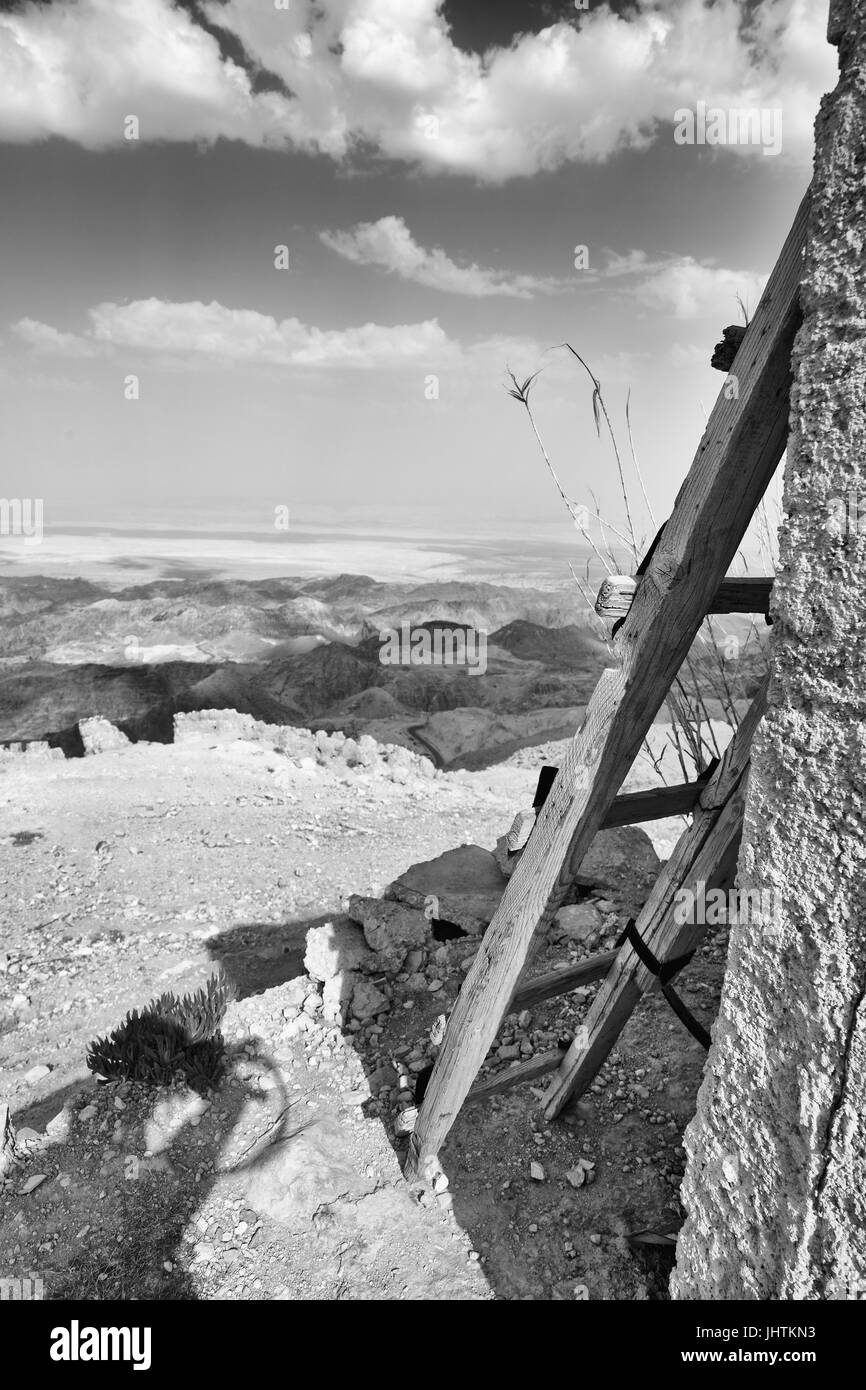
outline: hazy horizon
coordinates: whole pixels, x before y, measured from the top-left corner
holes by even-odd
[[[285,10],[244,0],[177,6],[166,0],[26,0],[0,13],[0,227],[6,273],[0,327],[0,440],[5,498],[44,498],[47,558],[67,527],[159,509],[174,530],[198,507],[197,532],[244,500],[242,528],[265,532],[282,506],[301,530],[375,523],[393,535],[387,565],[395,565],[403,527],[428,528],[452,565],[454,537],[541,527],[540,536],[575,535],[522,405],[506,394],[508,368],[522,377],[543,368],[531,391],[536,424],[570,498],[626,531],[618,472],[606,429],[595,430],[590,377],[561,344],[571,342],[600,380],[622,454],[638,538],[654,536],[691,464],[723,376],[708,365],[722,328],[753,309],[811,175],[813,117],[837,70],[821,7],[799,0],[653,0],[591,4],[505,0],[495,7],[467,3],[298,0]],[[704,104],[778,112],[780,145],[679,143],[676,112]],[[654,519],[650,517],[628,448],[625,401]],[[3,536],[4,564],[34,572],[34,554],[16,560]],[[81,534],[80,565],[94,561]],[[63,563],[75,563],[70,531]]]

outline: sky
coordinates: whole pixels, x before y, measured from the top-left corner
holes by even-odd
[[[827,44],[824,0],[657,0],[639,4],[453,0],[56,0],[50,3],[0,1],[0,444],[5,498],[42,498],[46,529],[114,523],[275,529],[278,508],[294,527],[428,528],[435,535],[567,534],[571,523],[538,442],[571,499],[624,530],[624,503],[611,439],[595,427],[590,376],[562,344],[571,343],[598,379],[623,460],[637,531],[654,534],[629,449],[624,404],[655,523],[668,513],[724,379],[708,362],[723,327],[753,310],[811,175],[813,123],[821,95],[835,84],[836,51]],[[687,143],[683,115],[703,105],[724,116],[716,143]],[[521,379],[543,368],[530,389],[531,414],[507,393],[509,368]],[[758,110],[765,124],[737,141],[728,112]]]

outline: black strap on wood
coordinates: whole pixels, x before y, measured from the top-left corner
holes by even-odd
[[[557,766],[549,765],[543,765],[540,770],[537,786],[532,806],[536,814],[540,811],[544,804],[559,770]],[[523,851],[519,850],[507,850],[509,859]],[[534,824],[527,839],[527,844],[535,828]]]
[[[546,800],[558,772],[558,767],[549,765],[543,765],[540,771],[532,809],[539,811]]]
[[[643,964],[659,982],[664,996],[672,1010],[692,1035],[708,1051],[711,1040],[708,1033],[689,1010],[669,983],[675,974],[691,961],[694,951],[663,963],[659,962],[637,931],[635,919],[631,918],[617,941],[618,950],[627,940]]]

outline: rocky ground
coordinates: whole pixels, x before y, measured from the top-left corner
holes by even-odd
[[[632,1239],[640,1231],[661,1237],[677,1228],[682,1131],[692,1113],[704,1055],[657,996],[644,1000],[591,1092],[553,1126],[540,1119],[540,1086],[466,1106],[443,1149],[436,1191],[410,1189],[400,1175],[417,1074],[430,1062],[479,938],[430,935],[397,969],[368,975],[383,1003],[336,1016],[303,964],[308,932],[347,925],[350,896],[374,899],[410,867],[466,843],[490,848],[532,798],[539,764],[561,755],[561,747],[527,750],[487,772],[442,774],[406,751],[264,729],[241,716],[189,716],[173,745],[124,745],[97,727],[90,732],[94,755],[68,761],[32,753],[0,761],[0,849],[4,870],[0,964],[0,1100],[11,1108],[7,1171],[0,1198],[0,1273],[5,1277],[39,1276],[48,1298],[604,1299],[665,1297],[671,1247]],[[238,990],[225,1018],[226,1075],[209,1093],[95,1080],[85,1067],[87,1044],[158,993],[194,989],[219,965]],[[542,971],[608,947],[658,864],[648,839],[630,830],[625,854],[601,855],[576,907],[564,911],[535,967]],[[486,1065],[487,1074],[555,1045],[584,1018],[594,986],[506,1019]],[[704,947],[681,980],[681,992],[705,1023],[715,1016],[726,942],[718,936]],[[657,851],[666,856],[681,824],[650,826]],[[652,774],[636,769],[629,786],[648,785]]]

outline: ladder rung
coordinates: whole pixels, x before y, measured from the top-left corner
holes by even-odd
[[[565,1055],[564,1050],[556,1050],[532,1058],[525,1062],[513,1065],[504,1071],[498,1073],[492,1078],[476,1084],[470,1091],[467,1097],[467,1101],[479,1100],[509,1090],[513,1087],[528,1082],[558,1069]]]
[[[655,820],[686,813],[694,809],[697,801],[706,786],[704,782],[692,781],[670,786],[621,794],[615,798],[601,824],[603,829]]]
[[[507,1012],[513,1013],[532,1006],[544,1000],[568,993],[579,987],[596,981],[604,977],[617,957],[617,951],[613,950],[596,955],[571,967],[552,971],[520,984]]]
[[[726,579],[721,582],[707,609],[707,614],[752,613],[768,615],[770,596],[773,585],[772,577]],[[630,611],[640,579],[633,576],[613,575],[603,580],[595,605],[595,612],[605,619],[621,619]]]

